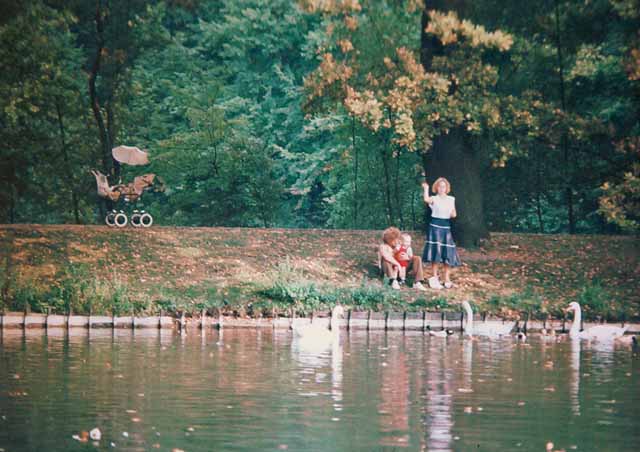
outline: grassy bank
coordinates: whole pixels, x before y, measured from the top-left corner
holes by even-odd
[[[66,225],[0,225],[0,287],[4,310],[31,310],[36,312],[113,314],[136,313],[154,313],[162,309],[192,312],[218,308],[243,314],[269,314],[295,309],[300,312],[326,308],[338,302],[361,309],[400,309],[457,310],[461,299],[472,299],[480,311],[510,316],[527,311],[538,317],[562,316],[561,308],[571,301],[580,301],[587,317],[640,318],[640,242],[634,237],[580,235],[492,234],[491,239],[476,251],[459,250],[464,264],[454,275],[455,288],[451,290],[419,292],[408,289],[393,291],[381,285],[374,262],[380,231],[352,231],[221,228],[175,228],[155,227],[150,230],[113,230],[106,227]],[[422,233],[414,233],[414,251],[419,254],[423,245]]]

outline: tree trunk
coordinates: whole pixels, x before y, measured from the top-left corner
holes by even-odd
[[[405,228],[401,198],[400,191],[400,156],[399,151],[396,157],[396,169],[395,173],[394,182],[395,200],[397,208],[397,213],[400,224],[400,229],[402,230]],[[392,155],[393,158],[393,152]]]
[[[358,195],[358,151],[356,145],[356,138],[355,117],[352,117],[352,143],[354,155],[354,201],[353,210],[354,208],[353,217],[353,227],[356,228],[358,227],[358,206],[359,202]]]
[[[575,233],[575,221],[571,175],[570,167],[571,161],[569,153],[568,137],[566,127],[562,134],[561,141],[561,146],[563,153],[563,168],[565,188],[564,188],[568,219],[568,227],[570,235]],[[560,31],[559,5],[558,0],[555,0],[555,15],[556,39],[558,66],[559,84],[559,92],[561,103],[561,107],[564,114],[566,111],[566,98],[564,76],[564,67]]]
[[[434,139],[432,149],[423,153],[423,164],[427,180],[431,184],[440,176],[446,177],[450,181],[452,188],[452,193],[456,198],[456,208],[458,216],[454,223],[454,236],[457,243],[464,247],[473,247],[478,245],[480,239],[488,237],[488,230],[484,214],[481,178],[481,162],[479,150],[475,149],[469,135],[462,127],[458,127],[445,134],[439,136]],[[430,71],[433,55],[443,55],[445,49],[437,38],[424,32],[429,20],[428,11],[433,10],[445,11],[454,10],[462,19],[470,6],[469,0],[426,0],[422,16],[421,43],[421,62],[426,71]],[[456,86],[452,85],[452,95]]]
[[[440,136],[434,140],[433,147],[429,152],[423,155],[423,163],[430,188],[438,177],[444,177],[448,179],[452,188],[452,195],[456,197],[456,208],[458,216],[454,221],[453,228],[454,237],[458,245],[468,248],[477,246],[480,239],[488,237],[488,229],[484,218],[482,187],[480,164],[478,153],[469,145],[465,131],[461,128],[452,129],[449,134]]]
[[[389,224],[393,222],[393,211],[392,206],[390,186],[391,182],[390,177],[389,164],[386,150],[386,146],[381,148],[380,152],[383,165],[384,175],[384,179],[385,199],[386,203],[388,220],[387,221]]]
[[[104,35],[103,37],[104,28],[101,5],[101,1],[97,0],[95,20],[96,24],[96,39],[97,45],[96,54],[90,71],[88,84],[91,106],[96,122],[98,128],[101,145],[101,153],[103,170],[106,175],[110,175],[113,167],[112,163],[111,146],[108,133],[98,98],[96,87],[96,81],[100,69],[102,53],[104,49]]]
[[[56,99],[56,110],[61,140],[61,148],[66,169],[66,173],[67,183],[69,184],[69,188],[71,192],[72,207],[76,224],[80,223],[79,219],[78,198],[75,188],[75,179],[71,167],[66,146],[65,133],[62,112],[59,99]]]

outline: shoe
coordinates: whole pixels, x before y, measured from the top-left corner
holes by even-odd
[[[400,286],[406,285],[406,281],[404,280],[400,280],[398,281]]]
[[[430,288],[439,290],[443,288],[443,287],[438,278],[434,276],[428,279],[428,283]]]
[[[444,288],[449,289],[453,287],[453,283],[450,281],[448,281],[444,283]]]
[[[400,289],[400,285],[399,285],[397,280],[393,280],[392,285],[391,283],[391,288],[396,290]]]
[[[420,291],[425,291],[427,290],[420,281],[413,283],[413,288]]]

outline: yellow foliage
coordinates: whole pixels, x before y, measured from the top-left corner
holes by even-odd
[[[408,0],[407,3],[406,10],[410,13],[414,13],[414,12],[423,10],[425,6],[424,4],[424,0]]]
[[[354,49],[353,45],[350,41],[346,39],[342,39],[337,42],[343,53],[347,53],[353,50]]]
[[[377,99],[372,91],[366,90],[360,94],[351,87],[347,85],[346,90],[346,96],[344,104],[349,113],[361,120],[365,125],[375,131],[379,130],[383,116],[383,104]]]
[[[513,45],[513,38],[508,34],[501,31],[489,32],[482,26],[475,25],[471,22],[466,20],[460,20],[455,12],[451,11],[444,13],[432,10],[428,13],[430,19],[425,32],[432,34],[438,38],[444,45],[450,45],[456,43],[462,38],[467,39],[472,47],[494,47],[502,51],[508,50]]]
[[[311,92],[310,97],[311,99],[322,96],[327,88],[337,82],[345,82],[353,75],[353,70],[343,63],[337,63],[331,53],[324,53],[322,57],[322,61],[317,69],[304,80],[305,89]]]
[[[309,13],[318,13],[333,14],[344,13],[359,12],[362,8],[358,0],[299,0],[298,3],[303,10]]]
[[[356,17],[352,16],[345,16],[344,19],[344,23],[346,28],[352,31],[356,30],[358,25],[358,21]]]

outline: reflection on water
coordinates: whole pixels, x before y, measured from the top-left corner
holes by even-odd
[[[185,335],[155,330],[49,330],[45,333],[38,330],[4,330],[0,336],[0,450],[86,450],[87,445],[74,440],[72,436],[99,426],[103,435],[98,448],[122,450],[272,450],[420,450],[443,451],[476,450],[543,450],[548,440],[561,449],[610,451],[640,449],[640,368],[631,348],[569,340],[530,338],[525,345],[512,339],[464,339],[455,335],[443,340],[418,333],[342,332],[337,339],[316,346],[294,338],[289,330],[252,330],[192,331]]]
[[[580,380],[580,365],[581,343],[580,339],[572,339],[570,342],[571,346],[570,355],[570,364],[571,368],[570,375],[570,385],[569,383],[571,405],[572,411],[574,415],[579,416],[580,414],[580,402],[579,398]]]
[[[453,386],[452,382],[453,378],[451,367],[447,364],[452,359],[449,340],[433,339],[430,351],[430,364],[425,368],[427,390],[425,399],[425,421],[427,428],[427,449],[433,451],[450,451],[452,446],[453,408],[452,396]],[[455,344],[455,348],[459,348],[459,344]]]

